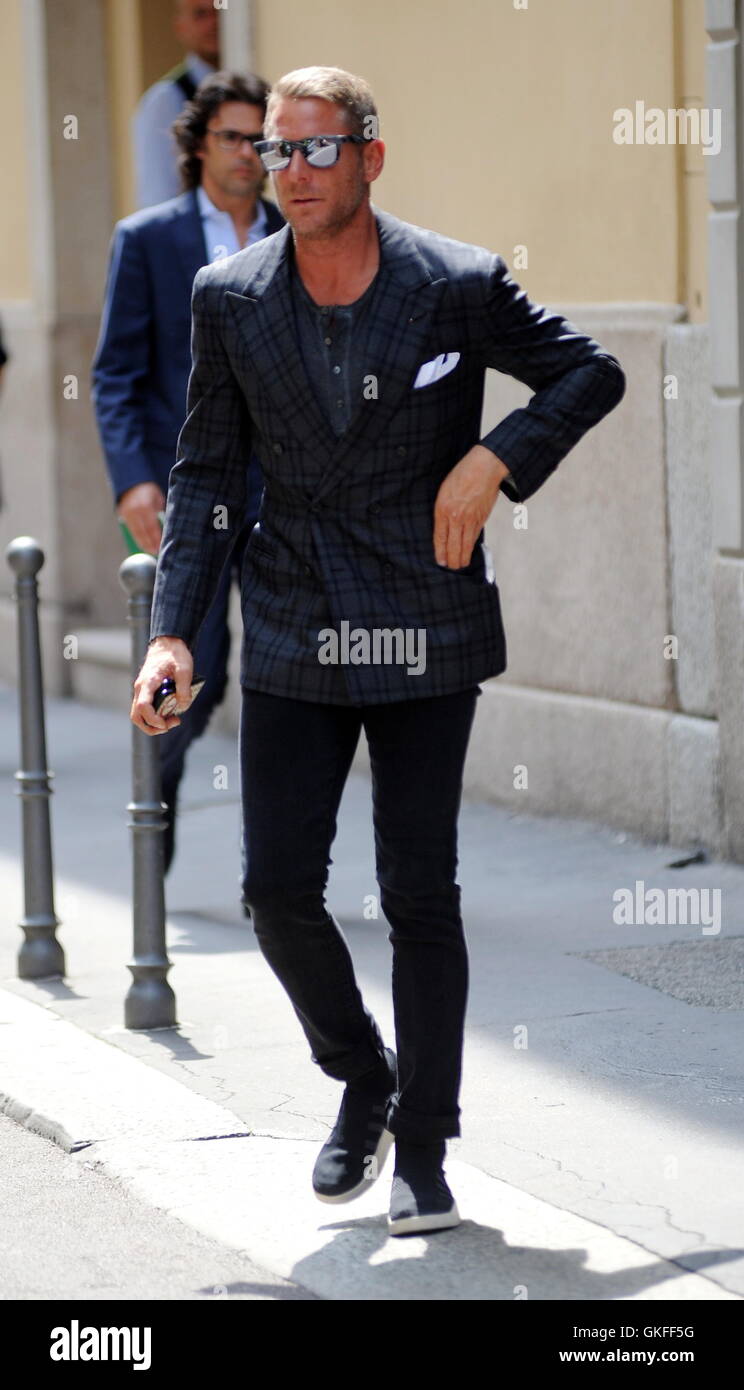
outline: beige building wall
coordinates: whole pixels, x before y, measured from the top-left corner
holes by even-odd
[[[144,87],[142,53],[142,37],[139,6],[131,0],[106,0],[105,17],[106,57],[108,80],[110,127],[110,149],[115,221],[135,209],[134,171],[130,135],[131,117]]]
[[[679,193],[678,204],[680,260],[680,281],[677,300],[686,306],[690,323],[707,323],[709,316],[708,253],[708,211],[707,164],[711,156],[705,156],[699,146],[685,145],[678,148]],[[678,14],[674,29],[677,82],[677,106],[700,107],[705,103],[705,62],[707,37],[704,26],[705,0],[681,0],[677,7]]]
[[[362,0],[322,0],[307,13],[292,0],[254,0],[255,67],[270,79],[310,61],[335,62],[366,74],[376,91],[388,150],[387,167],[373,194],[380,204],[408,219],[500,250],[512,266],[517,245],[526,247],[529,262],[518,273],[527,290],[544,298],[575,303],[632,299],[684,304],[692,322],[708,321],[706,159],[699,145],[620,147],[612,141],[613,111],[641,99],[662,109],[700,106],[704,99],[704,0],[612,0],[600,7],[591,0],[529,0],[527,10],[515,10],[509,1],[467,0],[468,25],[453,26],[450,5],[410,0],[405,8],[383,0],[371,34]],[[116,218],[135,209],[130,132],[131,114],[144,89],[181,56],[172,29],[172,0],[106,0],[112,162]],[[431,72],[447,73],[445,92],[432,90]],[[582,43],[566,47],[565,35],[582,32]],[[475,135],[463,151],[461,128]],[[484,35],[483,45],[473,46],[473,34]]]
[[[134,170],[130,134],[132,114],[143,92],[183,58],[183,54],[173,31],[174,0],[106,0],[106,60],[109,84],[111,132],[111,150],[116,220],[125,216],[136,209]]]
[[[340,65],[365,76],[374,88],[388,149],[385,171],[373,194],[379,204],[405,219],[499,251],[512,266],[516,246],[526,246],[530,261],[518,277],[529,291],[554,302],[678,301],[686,282],[703,298],[705,213],[703,153],[670,145],[621,146],[613,142],[613,112],[641,101],[667,109],[681,104],[683,95],[701,101],[704,52],[703,0],[529,0],[527,9],[515,9],[510,0],[466,0],[459,6],[423,0],[316,0],[307,7],[290,0],[255,0],[256,67],[271,81],[290,69],[315,63]],[[688,236],[680,235],[681,215],[695,223]],[[680,196],[681,167],[685,169],[685,194]]]
[[[33,289],[29,229],[28,149],[25,136],[30,116],[27,104],[23,39],[22,0],[2,0],[0,7],[0,73],[0,129],[4,132],[3,149],[3,175],[4,195],[0,202],[0,299],[23,300],[31,298]]]
[[[526,246],[529,264],[518,272],[528,291],[548,301],[595,302],[630,300],[686,304],[692,322],[707,319],[705,158],[696,146],[618,146],[612,141],[613,112],[641,100],[664,108],[701,104],[704,90],[704,0],[625,0],[530,0],[526,11],[492,0],[465,0],[465,23],[454,23],[452,7],[427,0],[380,0],[372,12],[364,0],[319,0],[305,8],[290,0],[254,0],[255,68],[271,80],[291,68],[313,62],[336,63],[367,75],[376,93],[388,150],[386,168],[373,193],[379,204],[412,221],[498,250],[513,264],[515,247]],[[180,56],[171,28],[172,0],[106,0],[107,59],[115,217],[123,216],[134,208],[129,122],[143,89]],[[0,300],[31,296],[27,150],[24,142],[7,142],[4,157],[8,183],[17,194],[0,205]],[[22,35],[22,0],[4,0],[0,10],[3,80],[0,84],[0,112],[5,130],[16,128],[26,105]],[[582,43],[564,41],[580,32]]]

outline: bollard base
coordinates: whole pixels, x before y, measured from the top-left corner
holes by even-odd
[[[133,981],[125,998],[124,1019],[126,1029],[147,1029],[177,1026],[175,994],[167,980],[148,977]]]
[[[54,929],[58,919],[51,919],[48,925],[35,925],[31,927],[23,920],[20,925],[27,935],[18,952],[18,977],[22,979],[35,980],[50,978],[66,978],[66,968],[64,950],[54,934]]]

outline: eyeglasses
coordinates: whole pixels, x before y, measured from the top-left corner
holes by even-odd
[[[263,139],[262,132],[248,135],[235,130],[207,127],[208,132],[214,134],[221,148],[232,151],[238,151],[246,140],[255,149]]]
[[[275,139],[262,140],[256,144],[255,148],[263,163],[265,170],[274,171],[285,169],[289,165],[294,149],[300,150],[308,163],[314,167],[329,167],[335,164],[339,158],[340,146],[345,142],[364,143],[366,138],[358,135],[330,135],[313,137],[297,140]]]

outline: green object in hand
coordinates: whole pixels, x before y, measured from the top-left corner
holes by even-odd
[[[143,552],[142,548],[135,540],[128,526],[119,518],[118,522],[128,554],[152,553],[150,552]],[[158,518],[162,529],[165,517],[163,512],[158,512]]]

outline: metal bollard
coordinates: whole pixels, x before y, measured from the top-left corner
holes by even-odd
[[[47,765],[41,654],[38,618],[38,587],[36,577],[44,562],[44,551],[33,537],[21,536],[12,541],[6,549],[6,560],[16,576],[15,597],[18,608],[18,635],[21,768],[15,774],[22,803],[22,832],[24,875],[24,915],[20,923],[25,939],[18,952],[18,974],[21,979],[42,979],[65,976],[64,951],[55,934],[59,920],[54,911],[53,871],[49,799],[52,793]]]
[[[133,979],[125,1000],[125,1027],[133,1029],[172,1027],[176,1025],[176,998],[166,977],[171,965],[166,954],[163,837],[166,807],[161,798],[160,757],[155,738],[132,726],[132,799],[128,804],[133,850],[133,957],[129,966]],[[119,568],[120,582],[129,595],[128,614],[132,639],[132,679],[136,678],[144,659],[149,637],[150,617],[156,562],[152,556],[140,552],[127,558]]]

